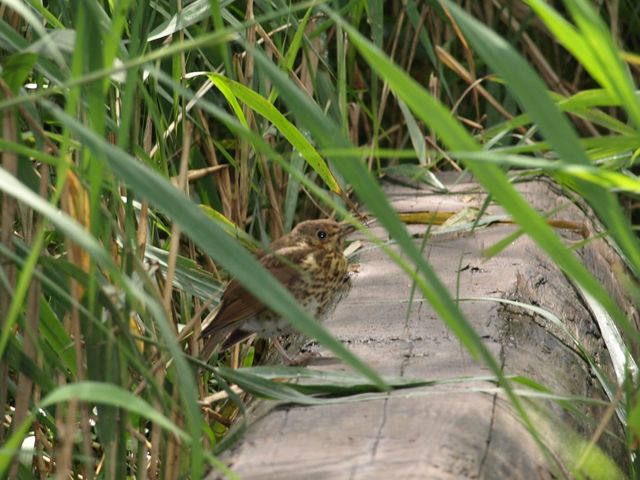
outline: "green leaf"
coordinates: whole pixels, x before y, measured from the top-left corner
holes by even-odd
[[[86,381],[79,383],[65,385],[58,388],[45,397],[40,404],[40,408],[45,408],[60,403],[72,401],[81,401],[121,408],[144,417],[188,443],[193,440],[182,430],[160,412],[156,410],[146,401],[130,392],[116,385],[97,382]]]
[[[9,56],[3,63],[2,68],[2,76],[14,95],[18,93],[19,89],[21,88],[31,72],[38,56],[33,53],[21,53]]]
[[[0,190],[4,191],[48,219],[62,231],[71,238],[80,246],[89,252],[93,258],[103,264],[113,266],[110,258],[95,239],[82,228],[74,219],[58,210],[22,183],[16,178],[0,167]],[[12,333],[12,328],[22,307],[20,300],[24,295],[37,257],[30,254],[29,265],[20,273],[17,290],[23,293],[14,296],[0,336],[0,359],[6,347],[9,337]]]
[[[0,447],[0,478],[6,478],[14,457],[19,450],[35,418],[34,414],[30,414],[22,423],[13,430],[11,434]]]
[[[336,193],[340,193],[341,189],[326,163],[311,144],[300,131],[279,112],[269,101],[250,89],[239,83],[217,74],[213,74],[208,77],[222,92],[230,100],[226,92],[231,92],[253,110],[268,119],[284,136],[308,163],[311,168],[317,172],[327,186]],[[229,102],[234,106],[235,100]]]
[[[157,26],[149,35],[147,39],[148,42],[167,37],[192,25],[208,18],[210,14],[210,0],[197,0],[185,6],[179,13],[178,13],[168,20]],[[219,2],[219,8],[224,8],[232,3],[234,0],[223,0]]]

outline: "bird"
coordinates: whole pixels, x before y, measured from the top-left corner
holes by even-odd
[[[295,298],[308,313],[321,320],[335,304],[349,282],[349,263],[343,252],[345,237],[356,229],[350,223],[324,219],[300,221],[289,233],[274,241],[256,257],[261,265],[269,271]],[[288,320],[267,307],[250,293],[236,280],[232,278],[223,292],[219,305],[213,313],[213,318],[202,330],[201,337],[205,342],[200,356],[207,361],[217,348],[224,350],[254,334],[264,338],[272,338],[285,363],[294,364],[276,338],[294,332]]]

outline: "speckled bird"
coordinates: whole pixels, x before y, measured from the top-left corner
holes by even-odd
[[[335,302],[337,294],[344,288],[349,279],[349,268],[347,259],[343,253],[345,236],[355,230],[350,224],[326,219],[299,222],[290,233],[272,242],[266,250],[257,257],[260,263],[284,286],[289,290],[306,311],[320,320]],[[202,333],[205,343],[202,353],[203,358],[208,359],[218,346],[224,350],[255,333],[264,338],[273,338],[293,332],[289,322],[265,306],[234,279],[230,281],[223,293],[217,312],[210,324],[205,327]],[[286,361],[286,355],[280,347],[280,351]]]

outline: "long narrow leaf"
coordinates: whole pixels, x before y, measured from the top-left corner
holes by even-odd
[[[168,214],[200,247],[225,268],[241,283],[266,305],[289,320],[296,329],[309,336],[315,338],[338,356],[370,378],[381,388],[387,388],[379,375],[336,340],[317,322],[299,306],[291,294],[278,282],[248,253],[234,241],[216,224],[208,219],[202,211],[167,181],[158,174],[96,135],[49,103],[50,112],[75,133],[89,149],[103,152],[110,166],[116,174],[141,196]]]

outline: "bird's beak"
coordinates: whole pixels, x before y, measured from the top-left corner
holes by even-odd
[[[341,230],[342,235],[345,236],[355,231],[356,227],[350,223],[346,222],[347,221],[343,221],[339,223]]]

